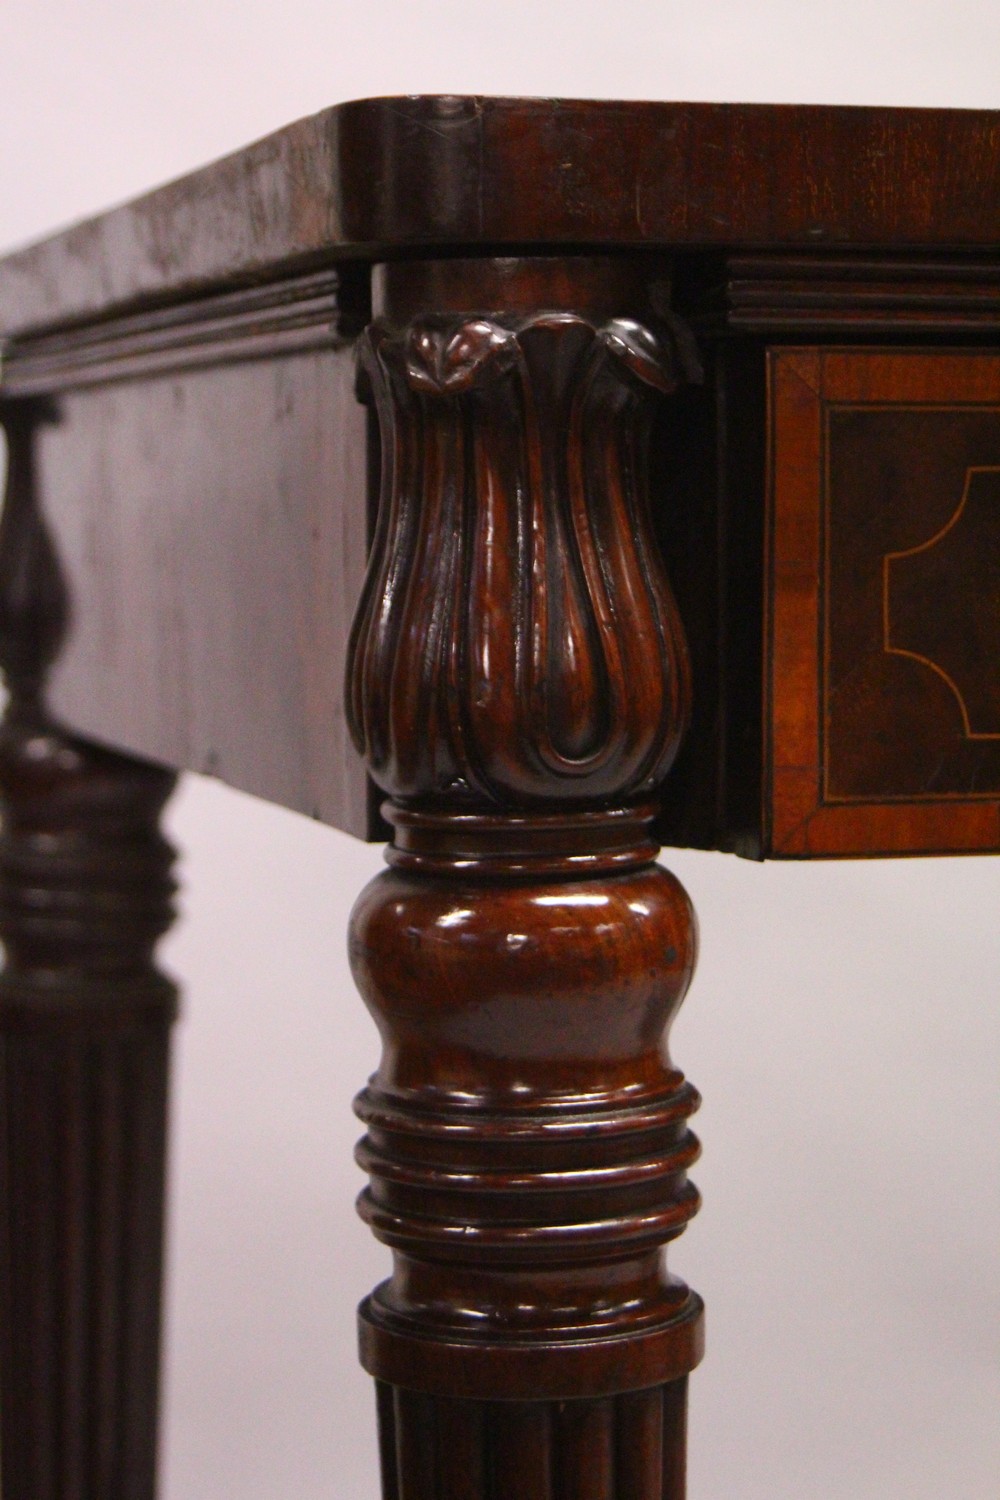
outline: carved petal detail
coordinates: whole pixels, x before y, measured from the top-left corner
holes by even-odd
[[[678,384],[673,352],[668,353],[647,328],[632,319],[614,319],[600,331],[600,338],[611,354],[617,356],[634,375],[664,393],[672,392]]]
[[[363,338],[361,355],[379,413],[383,452],[381,502],[370,567],[352,641],[347,701],[353,733],[376,781],[396,799],[532,805],[628,799],[648,792],[663,777],[675,753],[688,713],[688,666],[682,631],[648,515],[646,449],[652,402],[679,382],[673,347],[639,322],[619,317],[599,327],[571,312],[517,319],[424,317],[401,332],[376,322]]]
[[[406,369],[409,382],[414,390],[437,394],[458,393],[470,389],[486,365],[496,358],[509,364],[516,358],[516,340],[511,332],[486,319],[474,319],[454,327],[452,322],[436,325],[428,321],[412,326],[407,343]]]

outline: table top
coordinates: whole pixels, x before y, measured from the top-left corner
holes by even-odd
[[[181,297],[224,282],[251,281],[348,258],[379,259],[424,249],[567,247],[929,247],[958,249],[1000,246],[1000,111],[652,102],[430,96],[370,99],[334,106],[127,204],[0,260],[0,328],[7,338]]]
[[[417,96],[340,104],[117,209],[0,260],[0,333],[5,338],[0,410],[11,455],[0,564],[15,627],[38,636],[21,584],[51,600],[46,705],[59,722],[83,735],[176,768],[200,770],[365,837],[381,833],[363,763],[348,739],[342,689],[351,618],[362,589],[379,464],[365,412],[356,399],[355,342],[371,313],[370,283],[402,278],[399,264],[370,276],[374,261],[435,263],[435,295],[419,310],[498,310],[498,286],[535,254],[531,295],[547,307],[577,307],[582,259],[609,250],[643,294],[615,296],[624,315],[649,302],[695,331],[715,373],[665,406],[657,421],[657,526],[695,658],[696,716],[666,790],[665,837],[756,850],[761,813],[766,613],[761,579],[768,498],[765,345],[906,344],[906,369],[924,370],[951,343],[994,351],[1000,326],[1000,112]],[[955,409],[951,449],[968,464],[994,464],[993,432],[962,437],[972,417]],[[788,544],[800,564],[801,525],[816,525],[818,493],[796,493]],[[792,405],[809,409],[793,433],[816,433],[825,398],[800,379]],[[793,679],[810,690],[795,701],[815,718],[823,664]],[[995,407],[995,353],[977,362],[990,376],[975,404]],[[948,836],[974,814],[956,800],[946,808]],[[866,400],[871,358],[858,362],[854,402]],[[957,402],[955,355],[947,356],[941,388]],[[574,262],[572,290],[544,279]],[[822,474],[814,452],[791,473]],[[933,494],[950,513],[951,478]],[[445,266],[463,287],[442,295]],[[888,548],[917,546],[932,525]]]

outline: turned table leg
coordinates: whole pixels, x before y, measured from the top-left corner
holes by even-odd
[[[385,1500],[683,1500],[686,1377],[701,1355],[701,1301],[666,1270],[662,1247],[683,1230],[699,1202],[685,1175],[699,1148],[687,1125],[698,1096],[669,1059],[665,1035],[693,973],[696,941],[691,904],[677,880],[657,865],[650,831],[656,791],[674,756],[688,712],[688,668],[682,630],[650,529],[644,446],[651,407],[684,373],[669,331],[648,320],[641,271],[628,261],[585,259],[427,263],[382,268],[376,318],[362,348],[363,379],[378,411],[383,453],[380,516],[352,644],[347,700],[355,738],[388,799],[391,867],[362,893],[351,919],[352,970],[383,1036],[382,1064],[357,1104],[368,1130],[358,1154],[371,1179],[360,1211],[394,1256],[394,1274],[361,1306],[361,1360],[377,1380]]]
[[[44,669],[57,648],[62,614],[57,572],[29,482],[31,411],[8,406],[3,413],[9,444],[8,491],[0,533],[0,655],[11,697],[0,732],[0,929],[6,960],[0,986],[0,1452],[3,1500],[152,1500],[155,1478],[168,1032],[177,1005],[174,987],[153,967],[152,948],[171,920],[172,852],[158,831],[158,817],[175,779],[168,772],[77,741],[51,726],[41,706]]]

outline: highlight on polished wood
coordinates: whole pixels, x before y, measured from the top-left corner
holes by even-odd
[[[152,958],[171,911],[170,855],[156,824],[176,771],[197,770],[389,848],[389,869],[363,892],[351,917],[351,963],[385,1047],[379,1070],[359,1097],[364,1219],[393,1252],[393,1274],[361,1308],[361,1357],[375,1379],[385,1500],[683,1500],[687,1377],[702,1355],[702,1303],[665,1268],[664,1249],[696,1212],[694,1090],[671,1060],[666,1039],[696,962],[694,913],[680,884],[655,861],[660,843],[790,859],[1000,849],[1000,712],[995,601],[1000,590],[1000,116],[996,112],[435,96],[338,104],[181,180],[0,260],[1,407],[9,477],[0,533],[0,660],[11,695],[0,735],[0,928],[8,961],[0,982],[0,1418],[4,1500],[154,1500],[167,1036],[176,998]]]
[[[651,795],[670,766],[686,721],[690,688],[684,636],[651,529],[645,458],[652,408],[690,374],[683,339],[649,310],[639,266],[584,257],[558,262],[409,264],[382,268],[361,367],[381,425],[382,491],[369,571],[352,639],[348,685],[351,730],[388,802],[391,868],[364,891],[350,920],[352,970],[383,1036],[383,1062],[356,1106],[368,1129],[358,1156],[371,1178],[361,1214],[394,1254],[394,1274],[361,1308],[362,1361],[378,1381],[385,1494],[483,1497],[505,1492],[613,1500],[678,1500],[683,1494],[683,1383],[701,1355],[701,1301],[664,1268],[661,1248],[683,1230],[699,1202],[685,1175],[699,1148],[686,1123],[699,1098],[665,1053],[665,1034],[694,970],[695,932],[689,901],[677,881],[654,862]]]

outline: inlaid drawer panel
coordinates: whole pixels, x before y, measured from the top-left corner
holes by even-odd
[[[989,352],[786,349],[772,351],[768,359],[769,439],[765,588],[765,772],[766,852],[785,856],[990,850],[1000,847],[1000,354]]]

